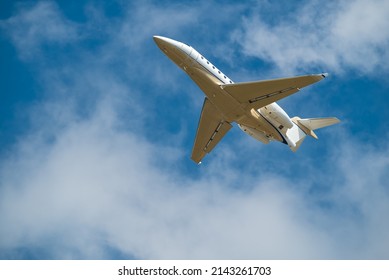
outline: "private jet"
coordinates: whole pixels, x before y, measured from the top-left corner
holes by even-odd
[[[191,78],[206,95],[202,109],[192,152],[191,159],[199,164],[206,155],[211,152],[214,148],[232,127],[232,123],[236,122],[240,129],[249,135],[265,144],[275,140],[288,145],[293,152],[297,150],[307,135],[318,139],[314,130],[341,122],[336,117],[319,118],[309,118],[291,117],[275,102],[297,92],[302,88],[317,82],[325,78],[327,73],[316,74],[249,82],[235,83],[206,58],[192,47],[184,43],[168,38],[160,36],[153,36],[154,41],[163,52],[167,56]]]

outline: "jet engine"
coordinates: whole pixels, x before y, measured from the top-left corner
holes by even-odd
[[[264,132],[239,124],[238,123],[239,128],[244,132],[254,138],[260,141],[265,144],[267,144],[269,143],[269,139]]]
[[[290,118],[284,110],[276,103],[272,103],[260,109],[260,112],[275,121],[279,124],[289,129],[293,127],[293,124]]]

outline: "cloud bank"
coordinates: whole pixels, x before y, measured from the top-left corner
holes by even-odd
[[[245,18],[242,27],[237,29],[234,36],[244,50],[245,54],[257,57],[273,64],[280,71],[291,73],[303,70],[323,70],[344,74],[348,70],[352,70],[357,73],[373,75],[378,71],[388,72],[388,65],[382,61],[387,61],[389,57],[389,23],[387,19],[389,15],[389,2],[384,0],[369,1],[365,0],[352,0],[348,1],[309,1],[303,4],[299,3],[283,16],[278,18],[274,24],[263,19],[266,8],[257,7],[253,13]]]
[[[377,146],[352,138],[346,130],[339,130],[329,139],[339,144],[326,146],[326,155],[316,160],[297,156],[289,163],[284,149],[278,155],[276,150],[255,155],[247,143],[224,144],[216,157],[205,166],[186,165],[188,144],[185,129],[177,134],[162,131],[163,140],[150,137],[150,130],[159,130],[164,121],[153,122],[163,117],[148,117],[149,109],[157,107],[158,95],[152,88],[165,88],[162,77],[156,85],[148,79],[146,89],[140,80],[146,80],[153,64],[152,46],[158,60],[161,55],[148,37],[160,21],[144,21],[143,31],[130,43],[124,39],[137,34],[129,27],[142,21],[146,10],[158,15],[167,10],[149,2],[139,9],[128,7],[128,14],[105,26],[104,32],[111,35],[93,50],[88,47],[92,37],[83,31],[84,25],[67,20],[57,5],[51,2],[41,2],[34,6],[21,9],[14,17],[2,23],[23,60],[34,66],[43,89],[43,100],[30,109],[32,126],[0,163],[0,258],[101,259],[109,258],[174,259],[275,259],[388,258],[389,246],[388,232],[389,190],[385,179],[389,166],[389,146]],[[44,45],[54,41],[58,59],[54,64],[44,55]],[[27,54],[20,31],[36,34],[27,42],[34,54]],[[277,39],[272,52],[268,50],[267,57],[277,62]],[[54,32],[39,28],[43,23],[56,25]],[[182,7],[171,6],[168,14],[174,16]],[[75,48],[63,53],[63,45],[76,44]],[[190,13],[202,15],[205,5]],[[172,73],[175,84],[182,80],[181,76]],[[139,62],[150,56],[139,71]],[[315,37],[314,32],[308,28],[308,36]],[[172,33],[185,32],[174,27]],[[103,15],[98,21],[109,22]],[[146,98],[150,98],[149,105],[143,103]],[[112,52],[123,56],[119,59]]]

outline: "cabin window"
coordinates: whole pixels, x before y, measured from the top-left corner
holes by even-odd
[[[224,76],[224,79],[226,79],[226,76]]]
[[[219,74],[222,74],[220,73],[222,72],[218,71]]]
[[[209,64],[209,61],[207,61],[207,64]]]
[[[201,59],[204,59],[203,55],[202,57],[201,55]]]
[[[212,66],[213,69],[215,69],[215,66]]]
[[[229,82],[232,84],[232,83],[231,79]]]

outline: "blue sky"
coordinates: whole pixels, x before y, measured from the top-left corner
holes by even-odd
[[[113,259],[122,258],[157,259],[389,259],[389,185],[386,180],[389,169],[388,123],[389,75],[389,2],[384,0],[316,1],[281,2],[275,4],[270,1],[247,1],[239,4],[234,1],[5,1],[0,3],[0,97],[0,259]],[[342,120],[341,124],[318,131],[319,140],[307,139],[295,154],[279,142],[263,145],[234,127],[199,167],[189,159],[204,95],[191,80],[160,51],[152,39],[152,35],[162,35],[190,44],[236,82],[323,72],[330,72],[328,78],[278,103],[292,116],[309,117],[335,116]]]

